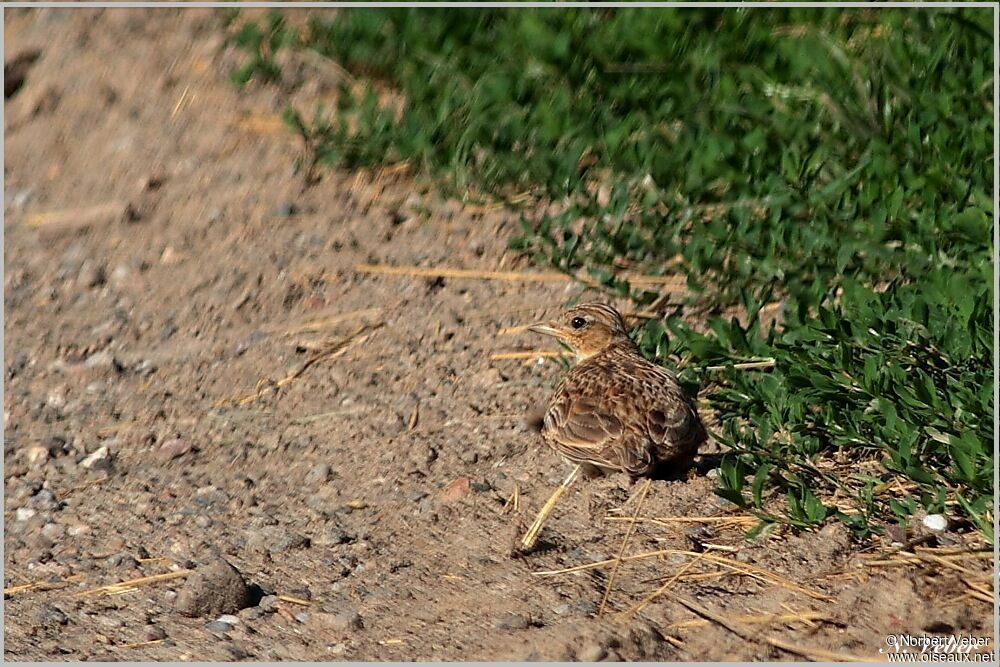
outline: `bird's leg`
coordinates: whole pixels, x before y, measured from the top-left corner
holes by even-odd
[[[581,465],[576,465],[559,487],[557,487],[550,497],[542,507],[533,523],[523,537],[521,541],[521,551],[528,551],[533,548],[537,541],[539,533],[548,517],[551,513],[559,499],[576,478],[581,470]]]

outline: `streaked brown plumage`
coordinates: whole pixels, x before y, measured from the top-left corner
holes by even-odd
[[[544,441],[567,459],[591,469],[626,472],[633,477],[646,476],[675,466],[679,469],[688,464],[706,438],[705,430],[695,407],[672,372],[645,359],[630,338],[621,315],[614,309],[603,304],[591,303],[574,307],[552,322],[533,325],[530,330],[555,337],[567,343],[575,352],[579,361],[557,386],[543,419],[541,434]]]

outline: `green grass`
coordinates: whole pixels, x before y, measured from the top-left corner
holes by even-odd
[[[559,215],[539,216],[528,206],[512,247],[564,271],[586,270],[616,292],[644,305],[656,297],[614,278],[613,261],[626,257],[650,273],[683,271],[694,294],[681,317],[650,322],[636,335],[647,355],[683,359],[683,380],[704,387],[723,425],[717,434],[732,450],[722,464],[719,493],[758,512],[763,521],[808,527],[836,517],[863,534],[905,519],[920,508],[964,517],[989,538],[993,495],[992,168],[992,13],[985,9],[867,10],[774,8],[766,9],[469,10],[401,9],[342,10],[333,18],[315,18],[303,34],[292,33],[277,15],[238,34],[250,57],[236,80],[281,79],[271,54],[286,45],[315,50],[367,81],[394,89],[406,100],[402,114],[383,105],[371,88],[342,87],[336,110],[318,110],[310,122],[289,110],[288,124],[305,139],[311,163],[353,167],[406,161],[450,193],[478,192],[501,198],[522,190],[566,205]],[[707,367],[763,358],[775,359],[771,370],[711,370]],[[781,302],[782,321],[777,328],[760,324],[760,308]],[[707,328],[685,324],[684,313],[710,313]],[[745,314],[744,323],[719,315],[734,305]],[[775,510],[775,491],[788,499]]]

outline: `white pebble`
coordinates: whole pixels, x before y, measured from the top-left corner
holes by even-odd
[[[33,517],[36,513],[34,509],[23,507],[17,509],[15,513],[15,519],[20,522],[26,521]]]
[[[945,530],[948,524],[947,518],[940,514],[931,514],[924,517],[922,522],[925,527],[932,531],[937,532]]]
[[[101,446],[101,447],[89,455],[82,461],[80,465],[85,468],[91,468],[107,462],[110,458],[110,452],[107,446]]]

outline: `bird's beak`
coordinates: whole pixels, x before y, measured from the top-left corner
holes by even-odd
[[[564,332],[558,326],[554,326],[553,323],[539,322],[528,327],[528,331],[551,336],[561,339],[565,337]]]

